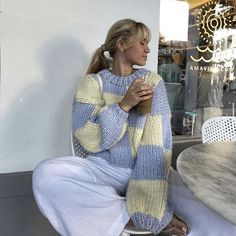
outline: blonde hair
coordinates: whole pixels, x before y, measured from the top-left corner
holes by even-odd
[[[151,33],[148,27],[143,23],[135,21],[131,19],[122,19],[113,24],[109,30],[104,44],[96,50],[92,58],[89,66],[87,70],[87,73],[96,73],[101,70],[104,69],[109,69],[111,66],[112,59],[116,51],[118,42],[122,42],[121,41],[125,42],[131,37],[135,37],[138,41],[146,40],[149,42],[151,38]],[[110,57],[108,57],[103,53],[108,52]]]

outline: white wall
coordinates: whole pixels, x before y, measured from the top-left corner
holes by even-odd
[[[146,68],[156,71],[157,64],[157,50],[159,1],[151,0],[147,2],[140,0],[101,0],[97,1],[87,0],[1,0],[1,49],[0,126],[0,173],[32,170],[38,162],[44,159],[67,155],[71,154],[70,145],[71,107],[73,98],[80,76],[84,74],[91,55],[97,47],[103,43],[108,29],[117,19],[130,18],[143,21],[152,29],[153,38],[150,45],[151,51]]]

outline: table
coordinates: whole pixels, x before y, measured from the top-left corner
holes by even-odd
[[[197,144],[186,149],[178,156],[177,163],[177,169],[181,178],[185,184],[193,193],[198,199],[221,216],[236,226],[236,142],[213,142],[215,143],[201,144]]]

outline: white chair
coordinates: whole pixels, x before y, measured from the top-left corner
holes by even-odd
[[[74,136],[72,131],[71,134],[71,143],[72,155],[75,156],[86,157],[88,153],[85,149],[80,146],[78,141]],[[140,235],[145,235],[152,234],[152,232],[145,230],[136,228],[135,226],[126,225],[121,234],[121,236],[130,236],[131,234]]]
[[[202,141],[203,143],[207,143],[221,141],[236,141],[236,117],[232,116],[219,116],[221,117],[217,117],[211,118],[205,121],[202,126]]]
[[[131,234],[134,235],[153,235],[152,232],[151,232],[147,230],[136,228],[138,227],[126,225],[121,234],[121,236],[130,236]]]
[[[77,156],[85,158],[88,154],[88,152],[79,144],[78,140],[74,137],[73,132],[72,130],[71,133],[71,148],[72,154],[74,157]]]

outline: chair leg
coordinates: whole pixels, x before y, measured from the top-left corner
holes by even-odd
[[[122,236],[130,236],[130,234],[126,232],[123,232],[119,235]]]

